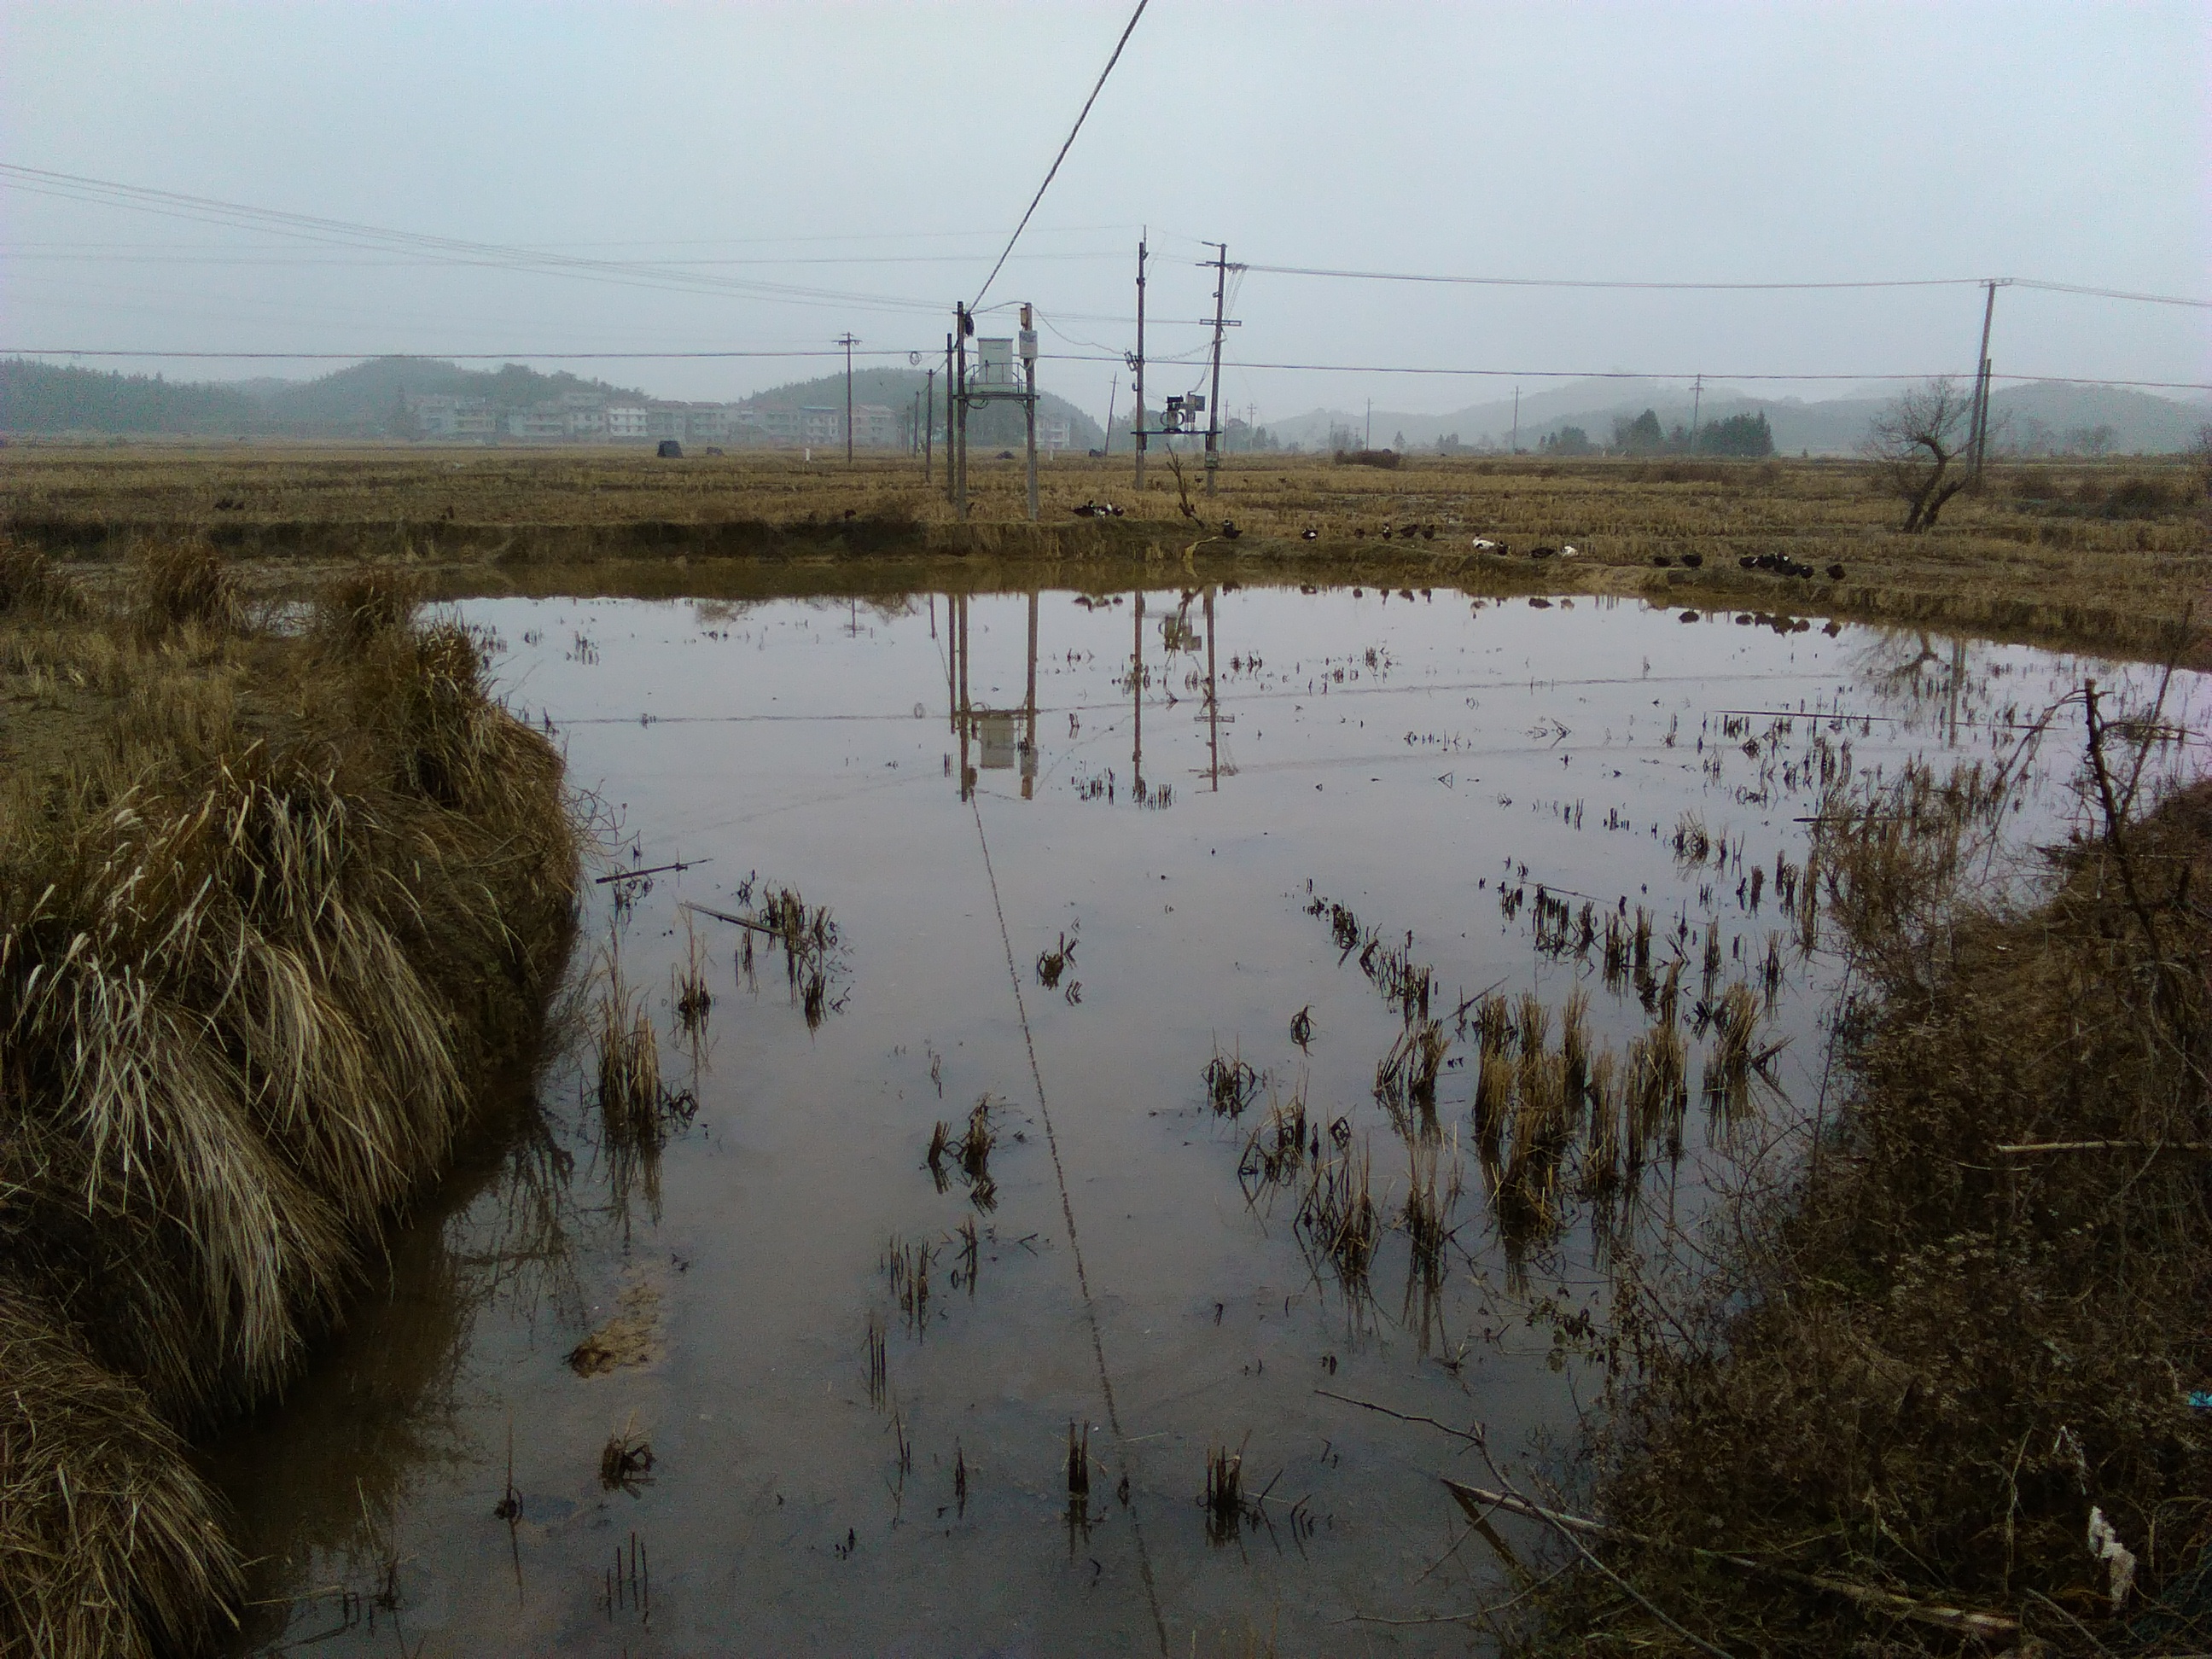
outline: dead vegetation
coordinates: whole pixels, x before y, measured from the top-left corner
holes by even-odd
[[[1580,1564],[1500,1622],[1524,1652],[1951,1653],[1975,1636],[2033,1653],[2173,1654],[2212,1645],[2212,1272],[2208,967],[2212,967],[2212,789],[2200,782],[2140,811],[2144,748],[2176,738],[2154,710],[2106,726],[2091,684],[2083,835],[2051,853],[2049,879],[2017,902],[1981,883],[1990,836],[2012,798],[2002,769],[1911,769],[1879,787],[1830,793],[1814,854],[1827,914],[1858,985],[1839,1033],[1850,1098],[1783,1180],[1752,1186],[1695,1274],[1651,1260],[1623,1263],[1605,1341],[1615,1364],[1576,1502],[1550,1497],[1552,1531]],[[1725,1096],[1755,1058],[1740,1033],[1753,995],[1747,986],[1715,1012],[1719,1063],[1706,1080]],[[1647,1048],[1630,1084],[1630,1115],[1673,1110],[1669,1066]]]
[[[237,1565],[179,1438],[270,1397],[299,1367],[307,1340],[337,1317],[396,1208],[444,1168],[486,1069],[532,1042],[544,994],[566,959],[578,855],[555,754],[491,698],[474,641],[458,628],[388,614],[383,625],[282,635],[252,626],[229,569],[203,544],[146,549],[122,591],[90,597],[16,546],[7,549],[0,647],[0,1285],[10,1388],[0,1406],[0,1647],[70,1656],[191,1648],[237,1590]]]
[[[1586,459],[1405,456],[1389,471],[1287,455],[1227,458],[1218,507],[1242,534],[1201,543],[1182,559],[1206,578],[1453,583],[1474,592],[1597,592],[1772,612],[1823,613],[2144,654],[2162,653],[2164,631],[2212,578],[2203,490],[2185,459],[2002,461],[1948,502],[1937,526],[1905,535],[1880,468],[1869,462]],[[1019,468],[985,466],[970,476],[975,520],[964,526],[903,459],[807,464],[775,453],[667,465],[613,451],[450,452],[40,446],[14,451],[0,477],[0,512],[22,544],[97,576],[121,568],[139,544],[204,538],[250,570],[256,584],[290,589],[364,562],[402,563],[441,592],[611,591],[757,597],[806,587],[870,593],[1031,580],[1040,562],[1098,574],[1158,568],[1191,545],[1172,477],[1165,469],[1133,495],[1124,460],[1057,459],[1043,476],[1043,523],[1021,523]],[[1123,517],[1081,520],[1067,509],[1105,492],[1128,504]],[[1740,563],[1762,556],[1841,578],[1798,580]],[[1433,526],[1434,539],[1381,538],[1383,524]],[[1538,545],[1577,550],[1538,563],[1523,556]],[[1475,550],[1475,536],[1504,544],[1502,555]],[[2201,630],[2189,660],[2207,661]],[[217,495],[242,504],[217,514]]]

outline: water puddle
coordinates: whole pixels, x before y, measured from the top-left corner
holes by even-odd
[[[592,887],[583,936],[598,966],[574,1040],[511,1134],[400,1242],[388,1280],[277,1419],[234,1436],[220,1459],[251,1551],[268,1559],[258,1644],[283,1650],[1024,1654],[1219,1650],[1224,1631],[1331,1653],[1462,1647],[1465,1613],[1498,1571],[1434,1476],[1482,1474],[1463,1442],[1378,1410],[1486,1428],[1504,1453],[1569,1440],[1587,1377],[1577,1314],[1602,1311],[1607,1252],[1694,1222],[1711,1199],[1718,1147],[1833,1109],[1824,1060],[1838,966],[1821,951],[1806,823],[1834,777],[1928,757],[2003,759],[2084,665],[2029,649],[1590,600],[1481,602],[1448,592],[1237,589],[765,601],[471,600],[517,708],[550,722],[611,823],[622,877]],[[2018,844],[2063,833],[2080,723],[2067,714],[2008,834]]]

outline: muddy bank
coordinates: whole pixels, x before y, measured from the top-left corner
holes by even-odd
[[[418,627],[404,584],[362,580],[326,594],[307,636],[278,638],[252,629],[222,562],[191,550],[139,560],[113,593],[93,598],[18,544],[0,556],[0,1348],[9,1387],[0,1410],[0,1648],[64,1656],[191,1651],[231,1620],[240,1582],[237,1553],[185,1450],[189,1441],[282,1392],[319,1336],[341,1321],[389,1226],[447,1167],[488,1075],[530,1062],[546,992],[566,963],[579,857],[556,751],[491,699],[478,643],[455,626]]]

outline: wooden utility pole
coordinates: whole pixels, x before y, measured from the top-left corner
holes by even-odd
[[[839,337],[836,343],[844,346],[846,360],[845,380],[846,384],[845,438],[846,456],[848,465],[854,461],[853,404],[853,374],[852,351],[858,340],[848,331]]]
[[[1224,332],[1226,264],[1225,244],[1210,244],[1217,247],[1217,276],[1216,303],[1211,357],[1211,378],[1205,453],[1206,494],[1210,498],[1216,495],[1220,424],[1219,402],[1221,362]]]
[[[1136,348],[1133,363],[1136,414],[1134,426],[1134,488],[1140,495],[1145,487],[1145,465],[1147,445],[1145,392],[1146,241],[1140,238],[1138,252],[1137,280]]]
[[[1969,477],[1978,484],[1982,477],[1988,430],[1988,405],[1990,374],[1990,344],[1997,282],[1992,280],[1986,283],[1985,307],[1974,393],[1971,431],[1972,459]]]

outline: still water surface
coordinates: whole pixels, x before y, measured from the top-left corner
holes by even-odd
[[[1356,1404],[1486,1427],[1516,1469],[1541,1472],[1595,1381],[1522,1308],[1537,1297],[1601,1310],[1606,1245],[1695,1224],[1722,1179],[1721,1143],[1759,1142],[1820,1113],[1836,964],[1802,929],[1807,826],[1825,780],[1906,763],[2001,757],[2094,665],[2020,648],[1608,603],[1277,589],[771,601],[471,600],[514,706],[556,731],[575,784],[596,793],[615,870],[690,866],[592,886],[583,923],[586,1012],[611,961],[652,1010],[668,1085],[696,1101],[656,1159],[615,1157],[592,1103],[589,1032],[549,1063],[517,1127],[401,1239],[380,1291],[284,1410],[222,1449],[249,1547],[267,1558],[264,1647],[329,1653],[975,1654],[1224,1650],[1255,1632],[1285,1652],[1459,1651],[1466,1627],[1424,1622],[1472,1607],[1498,1571],[1433,1477],[1484,1473],[1463,1443]],[[1689,1106],[1608,1206],[1583,1202],[1573,1126],[1543,1203],[1500,1213],[1474,1111],[1484,996],[1539,999],[1554,1042],[1579,991],[1591,1050],[1626,1051],[1656,1023],[1651,987],[1675,961]],[[1763,1073],[1712,1112],[1698,1089],[1713,1035],[1698,1012],[1740,981],[1756,993]],[[1363,1277],[1297,1218],[1319,1170],[1340,1181],[1364,1164],[1380,1234]],[[708,914],[749,916],[784,886],[835,920],[814,1007],[773,940]],[[2011,832],[2016,846],[2065,833],[2076,726],[2064,714]],[[1376,1072],[1426,1018],[1438,1032],[1433,1106]],[[982,1180],[928,1152],[938,1123],[958,1138],[979,1105],[994,1139]],[[1240,1455],[1244,1520],[1212,1521],[1200,1501],[1213,1449]],[[675,975],[696,944],[714,1002],[696,1038],[682,1031]],[[1425,1262],[1403,1210],[1432,1180],[1449,1236]],[[1650,919],[1647,975],[1606,971],[1604,928],[1631,931]],[[571,1352],[611,1322],[621,1365],[580,1376]],[[1070,1428],[1088,1437],[1088,1495],[1070,1498]],[[1216,1112],[1206,1074],[1218,1056],[1243,1109]],[[652,1456],[601,1478],[611,1436]],[[1270,1112],[1305,1109],[1288,1160]]]

